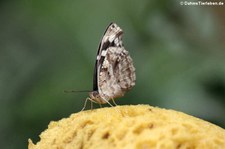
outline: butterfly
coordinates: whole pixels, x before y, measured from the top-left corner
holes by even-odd
[[[135,86],[136,76],[132,58],[130,56],[128,51],[124,47],[122,41],[123,30],[115,23],[111,23],[107,28],[103,36],[98,48],[97,56],[94,69],[93,82],[93,90],[89,92],[89,96],[85,101],[89,100],[96,103],[103,104],[107,103],[112,106],[108,100],[112,100],[115,104],[114,99],[124,96],[125,93]],[[86,107],[86,101],[85,105],[83,109]]]

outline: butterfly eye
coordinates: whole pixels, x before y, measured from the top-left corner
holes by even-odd
[[[112,28],[115,28],[115,26],[116,25],[112,24]]]

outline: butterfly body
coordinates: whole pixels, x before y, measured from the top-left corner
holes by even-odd
[[[121,28],[115,23],[111,23],[106,30],[100,43],[97,55],[94,71],[93,87],[93,91],[89,92],[90,100],[97,103],[101,104],[108,103],[109,100],[121,97],[135,85],[136,76],[135,74],[135,70],[132,59],[129,54],[129,53],[124,47],[122,43],[122,36],[123,32]]]

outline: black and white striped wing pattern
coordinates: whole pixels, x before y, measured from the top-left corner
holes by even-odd
[[[123,47],[122,42],[122,36],[123,32],[121,28],[115,23],[111,23],[106,30],[103,37],[98,50],[94,73],[93,86],[93,92],[89,93],[91,100],[101,104],[106,103],[111,99],[122,97],[126,92],[132,88],[135,84],[136,77],[132,59],[130,56],[128,51]]]

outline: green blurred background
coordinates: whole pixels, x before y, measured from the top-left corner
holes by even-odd
[[[119,105],[132,104],[146,104],[181,111],[206,120],[225,128],[225,10],[225,6],[181,6],[179,1],[153,0],[142,0],[138,1],[126,0],[122,1],[118,0],[110,1],[106,0],[86,1],[82,0],[48,1],[41,0],[37,1],[31,0],[10,1],[2,0],[0,4],[0,111],[1,118],[0,123],[0,140],[1,148],[7,149],[16,148],[27,148],[27,141],[29,137],[35,142],[39,140],[38,136],[47,126],[50,121],[57,120],[68,116],[72,113],[78,112],[82,109],[87,93],[78,93],[66,94],[62,91],[73,89],[77,90],[92,89],[92,83],[93,69],[98,45],[104,31],[110,22],[116,22],[124,31],[123,42],[133,59],[136,68],[137,78],[136,86],[124,97],[116,101]]]

